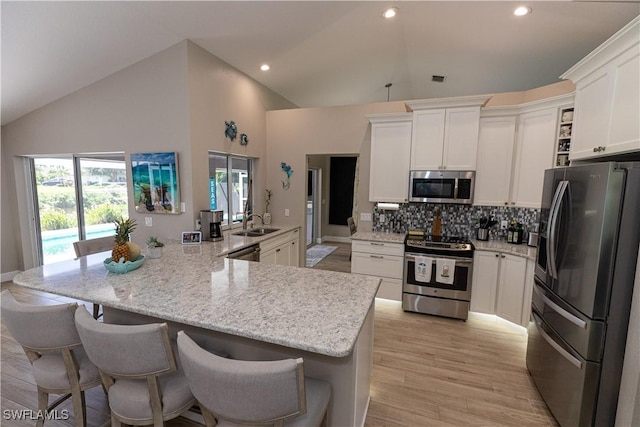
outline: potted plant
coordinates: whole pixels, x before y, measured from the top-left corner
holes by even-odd
[[[146,243],[148,250],[148,254],[150,258],[155,259],[160,258],[162,254],[162,248],[164,247],[164,243],[159,241],[157,237],[151,236],[147,239]]]

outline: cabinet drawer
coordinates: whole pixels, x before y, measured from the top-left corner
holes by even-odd
[[[363,274],[385,278],[402,279],[403,271],[403,257],[387,255],[372,254],[353,252],[352,255],[351,273]]]
[[[404,255],[404,244],[395,243],[371,241],[367,241],[353,240],[352,243],[352,252],[361,252],[373,254],[387,255],[400,256]]]
[[[268,251],[281,245],[287,242],[298,239],[299,232],[299,228],[295,229],[280,235],[264,240],[260,244],[261,251]]]
[[[381,298],[398,301],[402,301],[402,280],[398,279],[383,278],[377,293],[376,296],[377,298]]]

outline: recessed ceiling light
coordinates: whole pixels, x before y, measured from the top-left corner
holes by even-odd
[[[392,7],[384,11],[383,16],[384,18],[388,19],[392,18],[396,16],[398,11],[398,8],[394,7]]]
[[[521,7],[516,8],[513,13],[517,16],[524,16],[532,12],[532,9],[529,7],[523,6],[519,6]]]
[[[267,71],[271,68],[270,67],[268,64],[265,64],[261,65],[260,69],[263,71]]]

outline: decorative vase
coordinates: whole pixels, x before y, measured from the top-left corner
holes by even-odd
[[[263,218],[263,223],[266,225],[270,225],[271,223],[272,217],[271,219],[271,214],[267,212],[268,213],[264,213]]]
[[[160,247],[149,246],[148,249],[148,254],[149,258],[153,259],[157,259],[161,257],[162,255],[163,249],[164,248]]]

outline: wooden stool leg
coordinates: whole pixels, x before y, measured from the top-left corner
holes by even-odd
[[[98,304],[93,304],[93,315],[94,319],[98,319],[99,317],[99,311],[100,305]]]
[[[77,427],[86,427],[86,404],[84,391],[76,391],[75,389],[73,394],[72,392],[72,404]]]
[[[38,427],[42,427],[44,424],[44,415],[46,410],[47,412],[48,404],[48,393],[47,393],[43,391],[38,387],[38,409],[42,417],[37,420],[36,426]]]

